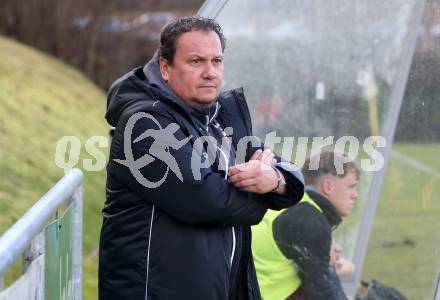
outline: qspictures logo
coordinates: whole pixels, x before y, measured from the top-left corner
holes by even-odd
[[[232,160],[236,165],[244,163],[249,143],[254,147],[276,148],[281,150],[281,157],[289,159],[294,157],[294,165],[288,164],[282,167],[292,167],[297,170],[302,167],[307,156],[318,154],[326,148],[331,147],[342,153],[346,153],[345,160],[335,160],[335,168],[339,174],[343,172],[343,164],[357,158],[361,152],[363,153],[360,164],[362,170],[368,172],[379,171],[384,165],[384,159],[378,148],[386,148],[386,139],[381,136],[370,136],[361,143],[355,136],[344,136],[335,140],[334,136],[322,137],[297,137],[295,146],[295,137],[278,137],[275,132],[271,132],[266,135],[264,142],[253,136],[246,136],[241,138],[236,145],[235,157],[230,158],[231,138],[234,128],[228,127],[223,130],[223,137],[220,143],[212,136],[208,134],[197,137],[186,136],[179,140],[176,136],[185,136],[181,134],[177,134],[180,129],[179,124],[171,123],[164,128],[153,115],[143,112],[139,112],[132,115],[127,122],[123,134],[123,151],[125,159],[114,159],[115,162],[127,168],[139,184],[147,188],[157,188],[163,184],[171,171],[179,180],[184,181],[180,163],[172,153],[177,153],[181,148],[186,147],[185,152],[190,152],[190,164],[191,172],[186,174],[192,174],[194,180],[201,180],[202,169],[209,168],[215,165],[217,170],[225,171]],[[55,157],[55,164],[66,172],[79,164],[81,145],[80,138],[73,136],[65,136],[57,142]],[[100,171],[104,169],[107,162],[103,149],[108,149],[108,138],[101,136],[92,136],[85,144],[85,151],[95,159],[88,158],[83,160],[83,169],[87,171]],[[166,167],[159,180],[153,181],[148,180],[141,171],[152,167],[152,162],[161,161]],[[153,125],[137,136],[133,138],[133,132],[137,122],[143,120]],[[133,148],[139,149],[139,145],[144,141],[145,153],[141,153],[141,157],[135,158]],[[307,168],[314,170],[318,169],[319,162],[313,161]]]
[[[181,181],[183,181],[183,177],[177,162],[175,158],[170,153],[170,148],[177,150],[186,144],[193,136],[190,136],[180,141],[176,139],[175,134],[180,127],[175,123],[171,123],[163,129],[161,125],[154,117],[147,113],[143,112],[139,112],[131,116],[127,123],[124,132],[124,153],[126,158],[125,160],[115,159],[115,161],[129,168],[131,173],[139,183],[148,188],[155,188],[160,186],[165,180],[170,169]],[[166,164],[166,170],[161,179],[155,182],[150,181],[143,176],[140,170],[155,161],[157,159]],[[151,119],[157,127],[157,129],[148,129],[131,142],[132,133],[136,122],[143,118]],[[153,140],[149,149],[143,156],[135,160],[133,156],[132,143],[137,143],[148,137]]]

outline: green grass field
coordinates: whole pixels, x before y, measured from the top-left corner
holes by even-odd
[[[84,151],[84,143],[91,136],[107,136],[107,126],[104,120],[105,94],[79,72],[51,57],[7,39],[0,37],[0,177],[0,235],[10,226],[63,176],[64,172],[54,164],[54,159],[57,142],[61,137],[68,135],[78,136],[82,143],[80,166],[83,158],[93,158]],[[100,172],[85,172],[84,211],[84,299],[97,299],[97,251],[101,217],[100,212],[104,199],[105,170]],[[15,267],[6,278],[6,284],[18,273],[19,269]],[[101,152],[107,153],[107,148]]]
[[[392,156],[386,175],[368,249],[363,275],[364,280],[375,278],[398,289],[409,299],[417,300],[421,299],[432,300],[436,282],[440,272],[440,170],[440,144],[396,144],[393,149],[417,161],[420,165],[412,165],[398,157]],[[430,170],[424,170],[427,166]]]

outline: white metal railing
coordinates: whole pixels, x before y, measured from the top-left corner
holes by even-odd
[[[51,217],[55,215],[58,219],[58,210],[64,204],[71,205],[73,216],[71,225],[73,230],[72,243],[72,289],[73,293],[72,298],[75,300],[82,300],[82,228],[83,174],[79,169],[73,169],[68,173],[51,189],[30,208],[13,226],[0,237],[0,283],[5,273],[19,256],[23,254],[23,271],[24,273],[34,260],[39,259],[51,259],[44,256],[45,240],[44,230],[47,223]],[[38,299],[44,299],[44,276],[42,276],[42,280],[37,283],[38,291]],[[44,275],[44,263],[42,263],[43,273]]]

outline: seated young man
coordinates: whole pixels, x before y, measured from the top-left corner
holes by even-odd
[[[264,300],[303,299],[308,300],[332,300],[347,299],[335,270],[334,263],[330,261],[330,257],[332,241],[332,232],[351,211],[354,203],[358,196],[357,187],[360,171],[357,163],[353,161],[347,162],[347,156],[333,151],[325,151],[306,160],[302,170],[306,185],[306,193],[301,201],[295,206],[279,211],[268,211],[260,224],[252,227],[253,240],[252,249],[260,288]]]

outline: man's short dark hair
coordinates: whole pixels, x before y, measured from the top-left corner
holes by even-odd
[[[161,33],[160,41],[159,54],[159,58],[163,58],[167,60],[169,64],[173,65],[173,59],[176,51],[177,43],[178,38],[184,33],[189,32],[196,30],[208,32],[213,31],[218,34],[222,48],[223,52],[225,48],[226,40],[223,34],[222,30],[220,26],[215,20],[207,18],[196,16],[192,16],[178,19],[170,23],[164,27]]]
[[[302,168],[302,172],[305,180],[305,184],[313,186],[317,183],[320,177],[324,175],[328,175],[337,176],[342,178],[350,172],[354,172],[357,178],[359,178],[361,172],[359,167],[356,161],[352,160],[344,153],[335,152],[335,151],[326,150],[307,158]],[[340,166],[342,165],[342,172],[338,173],[337,165]]]

